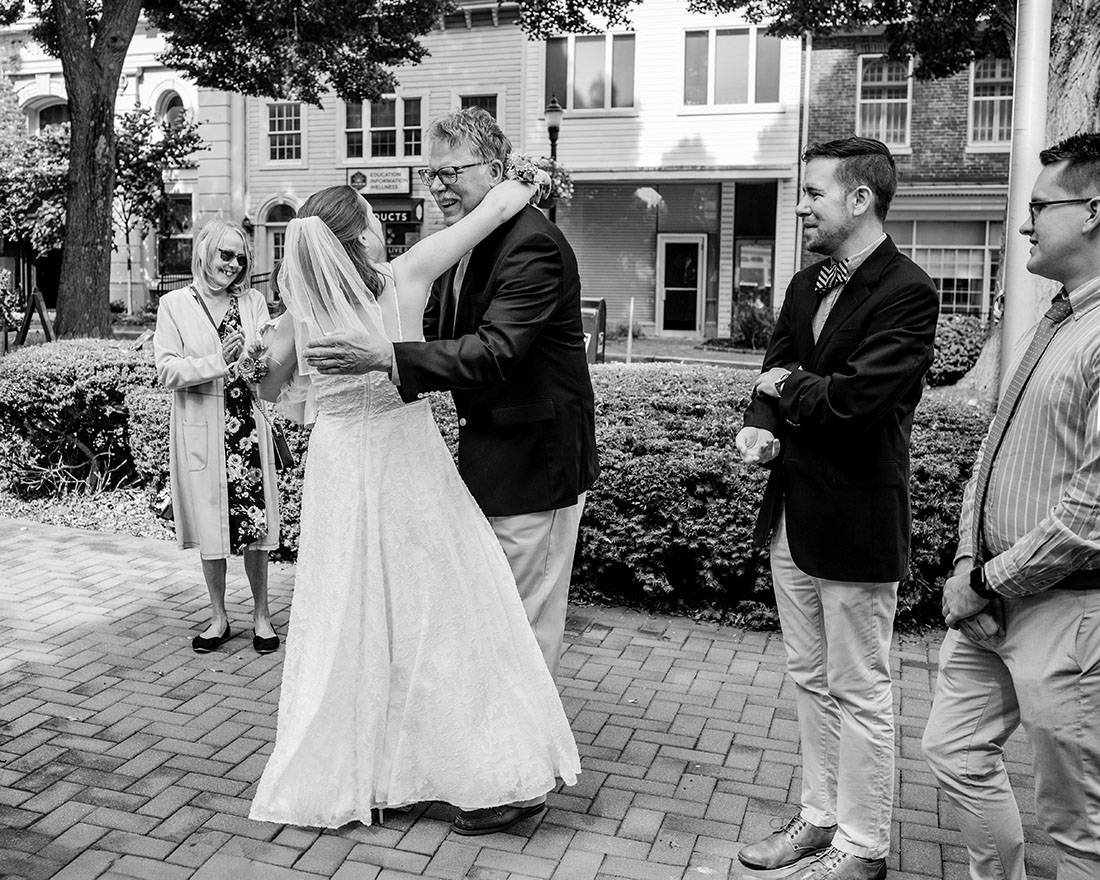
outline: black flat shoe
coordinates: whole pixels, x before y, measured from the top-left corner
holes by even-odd
[[[277,634],[268,638],[263,638],[256,635],[254,630],[253,642],[253,646],[257,653],[262,654],[272,653],[280,647],[280,640]]]
[[[197,636],[192,639],[192,647],[195,652],[201,654],[209,653],[217,649],[232,637],[232,631],[227,623],[221,635],[213,638],[208,638],[201,636]]]

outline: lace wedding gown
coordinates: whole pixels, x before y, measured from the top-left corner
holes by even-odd
[[[319,415],[310,438],[302,501],[300,548],[288,631],[275,747],[259,783],[250,818],[303,826],[337,827],[354,820],[370,824],[372,808],[439,800],[468,810],[538,797],[554,787],[558,776],[573,785],[580,767],[577,750],[555,686],[528,623],[505,556],[491,528],[462,481],[435,424],[428,401],[405,404],[387,377],[377,373],[364,376],[314,376]]]

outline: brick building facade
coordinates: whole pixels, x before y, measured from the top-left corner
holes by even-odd
[[[913,79],[911,62],[885,59],[886,42],[879,34],[847,34],[814,38],[808,56],[807,143],[860,134],[886,141],[896,159],[900,185],[888,218],[887,229],[899,247],[927,270],[940,287],[945,313],[988,314],[1003,231],[1011,131],[1012,67],[1006,59],[986,59],[953,76],[932,82]]]

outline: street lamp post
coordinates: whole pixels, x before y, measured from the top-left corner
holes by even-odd
[[[556,162],[557,156],[557,144],[563,113],[563,109],[556,99],[556,95],[552,95],[550,101],[544,110],[545,114],[550,146],[550,157],[552,164]],[[551,222],[556,222],[556,198],[552,198],[548,213]]]

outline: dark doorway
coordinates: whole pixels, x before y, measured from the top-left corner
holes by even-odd
[[[62,259],[62,250],[57,250],[35,260],[34,264],[36,284],[38,288],[42,293],[47,308],[54,309],[56,306]]]

